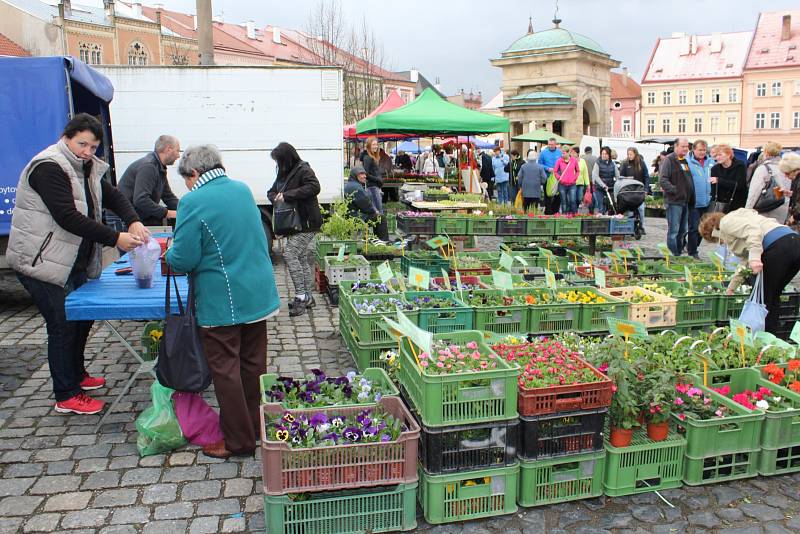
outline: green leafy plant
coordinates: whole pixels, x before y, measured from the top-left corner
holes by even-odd
[[[365,221],[358,217],[352,216],[349,211],[349,203],[351,196],[347,196],[334,202],[329,213],[321,227],[321,231],[324,236],[330,239],[337,240],[353,240],[357,238],[359,234],[367,231],[375,223]]]

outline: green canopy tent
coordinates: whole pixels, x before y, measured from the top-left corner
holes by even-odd
[[[538,129],[516,136],[512,138],[513,141],[532,142],[537,142],[546,143],[551,138],[555,138],[556,142],[560,144],[575,144],[575,142],[546,130]]]
[[[467,109],[442,99],[429,87],[413,101],[397,109],[363,119],[356,124],[357,134],[378,134],[382,132],[393,132],[435,136],[468,135],[492,133],[505,133],[509,131],[509,122],[506,118]]]

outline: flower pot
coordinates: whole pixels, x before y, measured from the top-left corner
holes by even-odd
[[[637,422],[640,427],[645,425],[645,413],[644,411],[640,411],[637,417]]]
[[[647,422],[647,434],[650,439],[654,441],[662,441],[668,437],[669,431],[669,425],[668,421],[665,421],[657,423]]]
[[[611,445],[615,447],[625,447],[629,446],[632,440],[633,429],[625,429],[612,426],[609,439]]]

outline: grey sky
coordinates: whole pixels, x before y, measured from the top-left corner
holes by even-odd
[[[515,40],[526,33],[529,15],[533,17],[535,31],[551,28],[556,0],[523,1],[519,0],[468,1],[410,0],[388,1],[342,0],[342,6],[347,19],[359,21],[364,15],[382,41],[391,66],[396,70],[406,70],[414,66],[432,81],[438,76],[447,95],[462,89],[482,90],[485,102],[498,92],[501,79],[500,69],[491,66],[488,59],[496,57]],[[639,81],[657,38],[670,36],[671,32],[703,33],[751,30],[755,28],[758,12],[798,7],[797,0],[675,0],[657,2],[650,0],[618,0],[613,2],[592,0],[559,0],[559,11],[562,27],[585,35],[597,41],[616,59],[628,66],[633,76]],[[268,24],[303,29],[309,11],[317,0],[268,1],[212,0],[215,15],[223,11],[226,22],[240,22],[251,18],[260,26]],[[162,0],[167,8],[194,13],[195,0]]]

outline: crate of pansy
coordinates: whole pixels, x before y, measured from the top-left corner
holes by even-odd
[[[384,327],[384,317],[388,315],[395,316],[397,311],[402,311],[412,322],[417,323],[418,309],[414,304],[407,302],[403,294],[372,294],[374,295],[353,296],[339,306],[340,316],[340,329],[349,328],[355,342],[363,344],[384,343],[392,340],[389,333]]]

